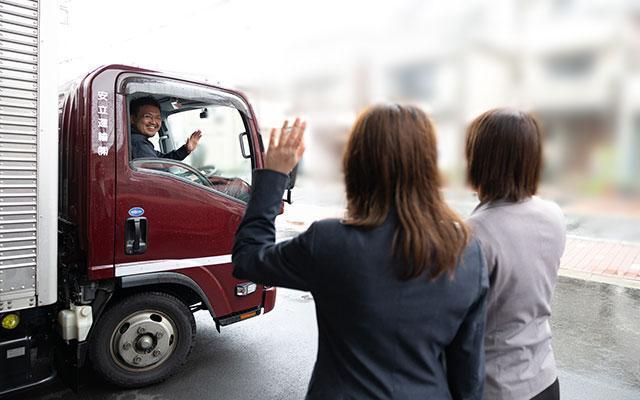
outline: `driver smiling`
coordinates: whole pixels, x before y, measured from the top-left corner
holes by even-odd
[[[131,134],[132,154],[132,159],[143,158],[166,158],[181,161],[185,159],[189,154],[195,150],[202,135],[201,131],[197,130],[191,134],[184,145],[177,149],[167,153],[163,153],[155,149],[149,138],[153,137],[160,129],[162,122],[162,117],[160,111],[160,105],[153,97],[148,96],[135,99],[130,103]]]

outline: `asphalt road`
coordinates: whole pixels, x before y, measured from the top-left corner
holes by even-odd
[[[163,384],[138,390],[124,391],[105,385],[88,373],[81,394],[75,394],[58,383],[18,396],[13,399],[65,400],[79,399],[86,400],[244,399],[276,400],[303,399],[315,358],[317,336],[313,300],[308,293],[280,289],[275,310],[268,314],[227,327],[219,335],[208,314],[200,312],[196,315],[198,327],[197,343],[185,369]],[[560,370],[561,396],[563,400],[640,400],[640,320],[636,311],[640,308],[640,291],[599,283],[560,278],[555,296],[553,325],[555,353]]]

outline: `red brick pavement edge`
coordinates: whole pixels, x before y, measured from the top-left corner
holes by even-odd
[[[617,280],[630,280],[640,285],[640,244],[624,242],[609,241],[572,236],[568,235],[565,252],[561,260],[561,274],[595,280],[602,278],[606,280],[613,278]]]

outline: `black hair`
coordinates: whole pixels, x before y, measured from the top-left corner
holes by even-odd
[[[154,106],[161,110],[160,103],[154,98],[150,96],[140,97],[135,99],[130,102],[130,115],[137,115],[139,110],[142,106],[149,105]]]

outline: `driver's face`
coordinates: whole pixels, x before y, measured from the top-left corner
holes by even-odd
[[[159,109],[152,105],[142,105],[138,111],[137,115],[132,115],[131,118],[132,122],[139,132],[150,138],[154,136],[159,130],[161,125],[162,119]]]

